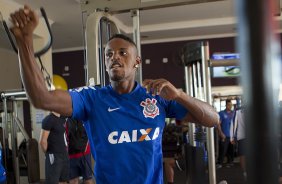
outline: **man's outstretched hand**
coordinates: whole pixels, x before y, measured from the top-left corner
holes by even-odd
[[[10,15],[11,20],[14,26],[11,29],[11,30],[15,37],[17,42],[22,41],[32,41],[32,38],[33,32],[38,24],[39,20],[38,16],[31,8],[26,5],[25,5],[23,9],[22,8],[18,10],[11,14]]]

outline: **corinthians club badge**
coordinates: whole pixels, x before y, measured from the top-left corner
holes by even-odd
[[[159,109],[157,105],[156,106],[157,100],[155,99],[151,99],[147,98],[146,100],[141,102],[140,104],[143,108],[143,113],[146,118],[148,117],[151,118],[155,118],[158,114],[159,116]]]

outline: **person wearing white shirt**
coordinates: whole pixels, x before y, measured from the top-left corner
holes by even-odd
[[[240,108],[236,110],[235,115],[235,116],[232,123],[231,122],[230,135],[230,140],[232,144],[235,144],[235,141],[238,141],[238,155],[240,158],[240,165],[243,171],[243,174],[245,178],[247,174],[246,174],[245,155],[245,149],[246,141],[245,130],[244,113],[242,108]]]

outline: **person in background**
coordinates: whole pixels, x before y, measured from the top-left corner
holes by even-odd
[[[95,178],[97,184],[115,183],[146,184],[163,184],[163,169],[162,142],[160,133],[162,133],[164,126],[165,118],[175,118],[199,124],[210,127],[215,126],[219,121],[218,115],[211,105],[190,96],[178,90],[168,81],[164,79],[150,79],[144,80],[142,85],[135,81],[136,71],[141,63],[141,59],[138,55],[137,48],[134,42],[127,36],[120,34],[113,35],[105,46],[105,66],[109,76],[110,84],[102,88],[88,87],[84,87],[67,92],[62,90],[48,91],[45,84],[44,79],[34,57],[33,42],[32,38],[34,30],[38,24],[38,16],[28,6],[24,6],[24,8],[17,11],[10,16],[14,26],[11,30],[15,37],[18,47],[20,62],[22,80],[31,103],[37,108],[56,112],[62,115],[83,121],[89,140],[92,154],[95,160]]]
[[[226,102],[226,109],[222,111],[219,112],[220,120],[220,126],[217,126],[218,134],[220,139],[219,142],[219,152],[217,164],[217,168],[221,168],[226,154],[229,147],[229,153],[228,151],[227,157],[228,161],[227,162],[228,164],[232,164],[234,155],[233,154],[233,146],[230,142],[230,129],[231,125],[234,115],[234,111],[232,111],[232,107],[233,105],[230,99],[227,99]]]
[[[57,113],[52,112],[44,118],[42,122],[42,128],[39,142],[42,149],[45,154],[45,184],[67,184],[69,177],[69,161],[67,149],[67,143],[65,131],[66,119],[62,117]]]
[[[83,177],[84,184],[94,184],[93,178],[92,177],[93,173],[91,165],[91,157],[90,146],[88,138],[82,122],[79,121],[71,118],[67,119],[66,129],[68,144],[68,150],[70,162],[70,172],[69,183],[72,184],[79,184],[79,177]]]
[[[163,134],[162,145],[164,163],[165,177],[166,175],[167,184],[173,184],[174,182],[174,170],[176,167],[179,171],[183,171],[185,168],[184,169],[181,157],[182,159],[182,148],[184,141],[183,135],[186,130],[180,120],[175,120],[175,123],[171,122],[170,122],[165,126]],[[186,134],[185,137],[186,139]]]
[[[246,136],[245,131],[246,131],[245,127],[244,114],[243,107],[238,107],[236,111],[235,112],[234,121],[232,121],[230,131],[230,141],[233,146],[236,142],[237,140],[238,146],[238,155],[240,158],[240,165],[243,172],[244,177],[246,180],[247,175],[246,171],[246,167],[245,163],[246,163],[245,159],[246,149]]]

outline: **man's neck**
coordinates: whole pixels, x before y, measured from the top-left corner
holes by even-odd
[[[125,94],[129,93],[133,90],[135,86],[135,81],[133,80],[129,80],[131,81],[111,81],[111,85],[114,90],[119,94]]]

